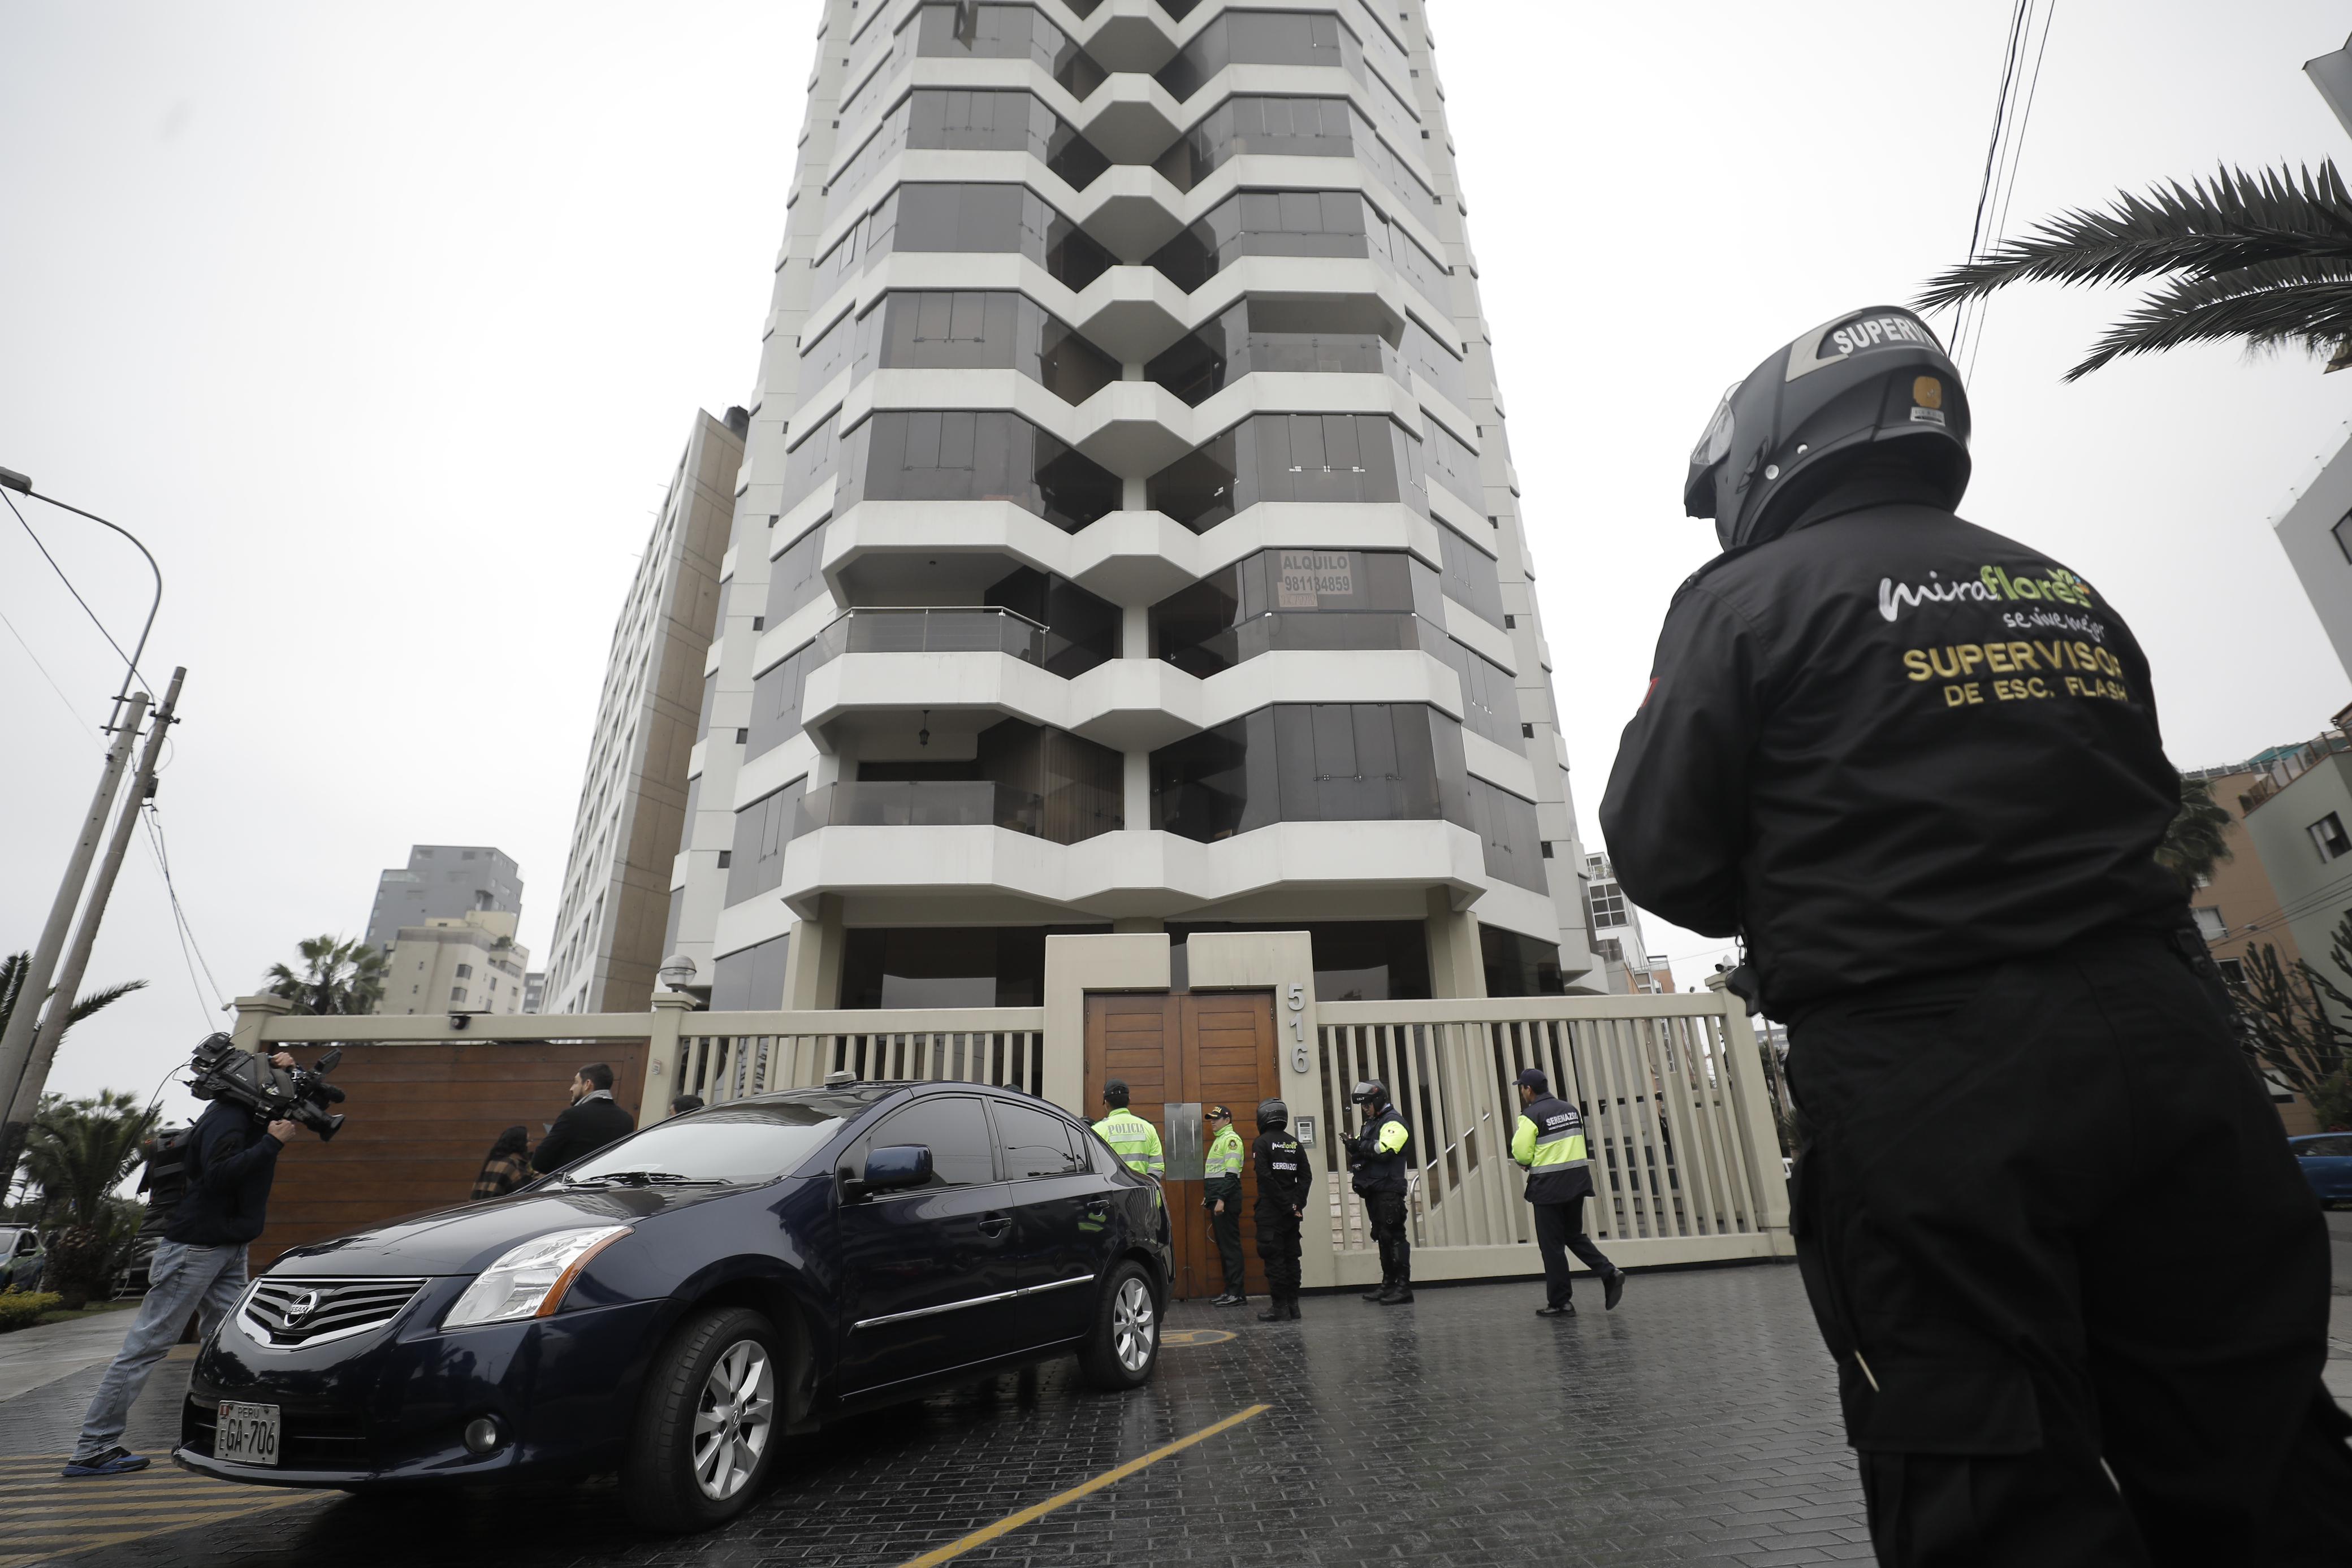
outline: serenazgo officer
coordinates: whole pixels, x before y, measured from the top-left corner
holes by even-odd
[[[1692,455],[1684,495],[1691,515],[1713,518],[1725,552],[1683,584],[1667,613],[1645,699],[1625,731],[1600,816],[1620,883],[1640,906],[1703,935],[1745,938],[1748,990],[1791,1031],[1789,1073],[1801,1124],[1792,1202],[1798,1260],[1838,1378],[1879,1560],[1885,1564],[2292,1564],[2352,1562],[2352,1423],[2323,1389],[2330,1268],[2326,1228],[2233,1031],[2228,998],[2175,878],[2153,859],[2181,798],[2159,735],[2147,660],[2105,592],[2046,554],[1955,516],[1969,476],[1969,403],[1952,360],[1910,311],[1878,307],[1841,315],[1772,353],[1722,402]],[[2120,507],[2095,525],[2123,548],[2146,548]]]
[[[1375,1080],[1357,1083],[1350,1096],[1362,1116],[1360,1133],[1347,1146],[1353,1189],[1364,1199],[1369,1230],[1376,1244],[1382,1271],[1381,1284],[1361,1299],[1387,1306],[1412,1301],[1407,1214],[1407,1152],[1412,1134],[1391,1102],[1385,1085]]]
[[[1244,1260],[1240,1229],[1244,1151],[1228,1107],[1213,1103],[1204,1111],[1204,1119],[1214,1131],[1204,1158],[1202,1203],[1210,1211],[1210,1226],[1222,1265],[1224,1290],[1211,1304],[1216,1308],[1246,1304]]]
[[[1531,1066],[1521,1071],[1515,1083],[1521,1107],[1511,1145],[1511,1156],[1528,1172],[1525,1195],[1534,1212],[1535,1238],[1545,1272],[1548,1302],[1537,1314],[1550,1318],[1573,1314],[1570,1269],[1566,1255],[1571,1250],[1603,1281],[1605,1309],[1614,1310],[1622,1298],[1626,1276],[1588,1238],[1582,1221],[1584,1203],[1593,1191],[1582,1115],[1576,1106],[1551,1095],[1546,1073]]]
[[[1309,1162],[1297,1139],[1289,1133],[1286,1103],[1271,1098],[1260,1103],[1255,1115],[1260,1133],[1252,1148],[1257,1191],[1253,1215],[1257,1248],[1268,1281],[1269,1310],[1257,1315],[1262,1322],[1299,1320],[1301,1226],[1314,1179]]]

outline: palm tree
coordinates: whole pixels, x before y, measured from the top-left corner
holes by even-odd
[[[2199,341],[2239,341],[2261,350],[2294,344],[2315,355],[2328,355],[2328,371],[2352,365],[2352,194],[2330,161],[2316,169],[2247,172],[2222,167],[2210,182],[2165,183],[2142,196],[2122,192],[2110,210],[2076,209],[2043,221],[2026,237],[2003,242],[1983,257],[1953,267],[1932,279],[1917,301],[1925,310],[1952,307],[2020,280],[2100,286],[2168,275],[2169,280],[2114,325],[2064,379],[2073,381],[2124,355],[2147,353]]]
[[[31,967],[29,952],[20,951],[0,959],[0,1030],[4,1030],[19,998]],[[64,1026],[67,1030],[130,994],[147,986],[148,982],[140,978],[86,994],[69,1010]]]
[[[44,1209],[63,1208],[65,1222],[52,1240],[48,1270],[68,1308],[76,1309],[104,1290],[117,1260],[137,1232],[137,1220],[110,1196],[140,1160],[140,1143],[155,1123],[157,1113],[129,1092],[101,1092],[98,1096],[68,1103],[54,1095],[45,1095],[26,1144],[24,1160],[27,1176],[42,1188]]]
[[[301,1011],[319,1016],[360,1015],[370,1013],[383,994],[384,955],[361,940],[322,935],[298,944],[304,969],[299,974],[283,963],[274,964],[267,973],[265,992],[294,1001]]]
[[[2193,890],[2208,878],[2216,863],[2234,857],[2223,836],[2232,819],[2226,809],[2213,801],[2210,780],[2184,776],[2179,779],[2180,810],[2168,826],[2154,855],[2159,864],[2180,879],[2185,890]]]

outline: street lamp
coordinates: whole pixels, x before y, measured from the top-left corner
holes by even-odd
[[[131,541],[147,561],[154,580],[154,590],[149,611],[136,646],[130,655],[123,684],[116,695],[107,728],[114,729],[134,678],[142,679],[137,668],[160,607],[163,582],[159,565],[142,542],[126,529],[106,518],[37,491],[27,475],[0,467],[0,486],[43,501],[108,528]]]
[[[698,967],[694,960],[688,956],[679,953],[669,956],[657,969],[657,976],[666,988],[683,993],[695,978]]]

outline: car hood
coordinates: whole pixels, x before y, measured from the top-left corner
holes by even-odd
[[[710,1201],[758,1192],[779,1196],[806,1178],[790,1177],[762,1187],[563,1187],[558,1184],[502,1199],[404,1217],[351,1235],[294,1248],[280,1256],[267,1271],[272,1276],[451,1275],[478,1273],[517,1243],[555,1231],[609,1224],[644,1225]]]

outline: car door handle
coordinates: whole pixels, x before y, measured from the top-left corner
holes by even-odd
[[[1087,1201],[1085,1207],[1087,1213],[1098,1214],[1107,1212],[1109,1206],[1108,1197],[1097,1197]]]
[[[982,1234],[992,1238],[1001,1235],[1010,1228],[1012,1221],[1009,1216],[991,1215],[983,1218],[979,1223],[978,1228]]]

